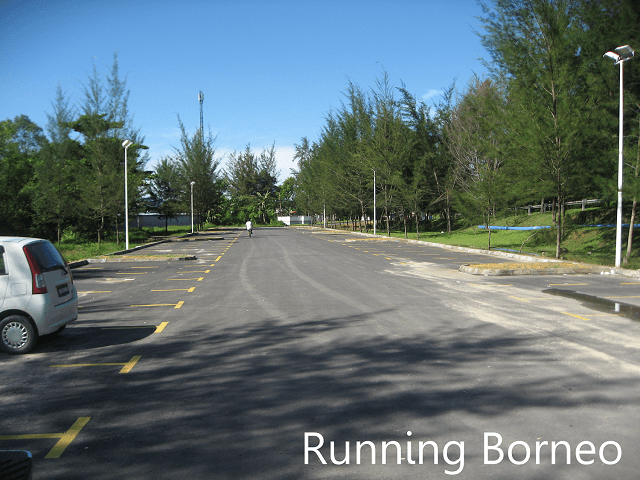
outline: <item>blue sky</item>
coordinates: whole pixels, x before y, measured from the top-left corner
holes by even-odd
[[[152,1],[66,0],[62,1],[24,0],[0,0],[0,120],[24,114],[44,129],[58,83],[75,104],[83,101],[82,88],[95,65],[104,78],[112,63],[113,53],[117,52],[120,70],[130,92],[129,107],[150,149],[151,165],[179,145],[178,114],[191,134],[199,128],[198,91],[204,91],[204,123],[217,137],[217,152],[220,157],[249,145],[258,152],[275,144],[281,181],[290,174],[294,145],[306,136],[310,141],[317,140],[328,112],[339,106],[349,81],[369,91],[385,69],[395,87],[405,83],[409,91],[431,103],[454,82],[463,90],[471,75],[485,73],[481,58],[489,57],[474,31],[482,29],[476,17],[483,14],[475,0],[272,0]]]

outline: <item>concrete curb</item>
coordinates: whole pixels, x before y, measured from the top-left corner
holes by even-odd
[[[71,269],[79,268],[88,264],[105,263],[114,263],[137,262],[149,262],[154,261],[158,262],[167,261],[187,261],[196,260],[197,256],[173,257],[130,257],[125,256],[121,257],[92,258],[68,263],[68,264]]]
[[[593,274],[608,275],[618,275],[633,278],[640,278],[640,270],[630,270],[621,268],[593,265],[566,261],[507,252],[485,250],[473,248],[448,245],[439,243],[369,234],[370,233],[352,232],[348,231],[346,233],[392,241],[432,246],[451,250],[488,255],[533,263],[574,263],[576,267],[568,268],[546,268],[524,269],[480,269],[464,265],[460,266],[459,271],[475,275],[496,276],[537,275]],[[338,232],[346,231],[319,227],[324,230],[330,230]]]
[[[556,275],[579,274],[604,274],[607,269],[604,267],[586,267],[564,268],[535,268],[529,269],[525,268],[511,269],[485,269],[473,267],[466,265],[462,265],[458,268],[460,272],[474,275],[493,276],[506,276],[529,275]]]

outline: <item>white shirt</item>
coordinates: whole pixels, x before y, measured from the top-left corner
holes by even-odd
[[[251,230],[252,228],[252,223],[251,221],[247,221],[246,224],[246,228],[247,230]]]

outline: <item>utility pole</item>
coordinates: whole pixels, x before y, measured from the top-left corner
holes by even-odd
[[[203,134],[203,107],[204,95],[202,91],[200,91],[198,96],[200,107],[200,130],[202,136]]]

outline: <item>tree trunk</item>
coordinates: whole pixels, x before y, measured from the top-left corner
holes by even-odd
[[[632,210],[631,214],[629,232],[628,237],[627,250],[623,261],[624,265],[628,263],[632,249],[633,243],[633,238],[635,219],[636,215],[637,201],[637,197],[634,197],[633,200]]]
[[[488,244],[487,249],[490,250],[491,248],[491,227],[490,229],[491,223],[491,211],[490,208],[487,212],[486,225],[486,227],[488,231]]]
[[[628,236],[627,251],[623,260],[624,264],[627,264],[632,250],[633,242],[633,236],[637,205],[637,197],[638,196],[634,195]],[[638,136],[638,147],[636,163],[635,170],[636,184],[637,184],[640,171],[640,133]],[[640,115],[639,117],[639,125],[640,123]]]
[[[561,225],[557,223],[556,226],[557,233],[556,238],[556,259],[560,259],[560,252],[562,237],[562,227]],[[558,204],[560,203],[561,199],[561,195],[560,188],[558,188]]]

